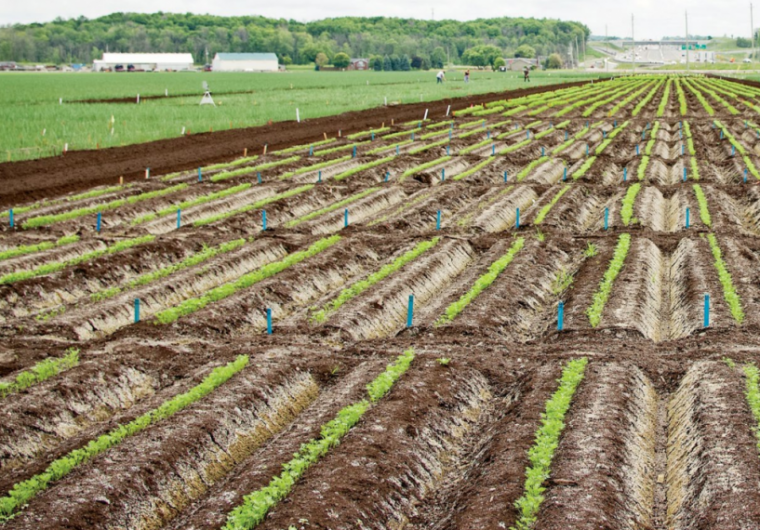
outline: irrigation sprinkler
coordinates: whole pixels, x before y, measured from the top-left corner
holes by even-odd
[[[136,297],[134,300],[134,322],[136,323],[140,322],[140,300]]]
[[[99,234],[101,231],[102,220],[102,216],[101,212],[98,212],[97,215],[96,226],[96,230]]]
[[[520,211],[519,207],[517,208],[516,209],[516,215],[515,228],[518,229],[520,228]]]
[[[440,230],[441,226],[441,210],[438,210],[437,213],[436,226],[436,230]]]
[[[686,229],[690,228],[690,209],[691,208],[687,207],[685,213],[685,227]]]
[[[350,210],[346,209],[344,211],[344,228],[348,227],[349,223],[349,211]]]
[[[200,166],[198,169],[198,182],[202,182],[202,169]]]
[[[145,178],[148,179],[149,179],[150,175],[150,169],[148,166],[145,171]]]
[[[623,178],[623,182],[626,182],[627,180],[627,167],[624,168]]]
[[[562,331],[564,326],[563,327],[564,313],[564,302],[560,301],[558,307],[558,314],[557,329],[558,331]]]
[[[14,228],[14,212],[12,208],[9,211],[10,228]]]
[[[262,210],[262,231],[266,231],[267,229],[267,219],[266,210]]]
[[[266,311],[267,330],[267,334],[270,335],[272,334],[272,313],[271,308],[267,308]]]
[[[411,328],[413,324],[413,317],[414,299],[414,295],[410,293],[408,301],[408,306],[407,321],[406,326],[407,328]]]
[[[178,230],[181,226],[181,209],[178,209],[177,212],[177,228]]]
[[[704,295],[704,319],[703,323],[705,328],[709,327],[710,319],[710,295],[706,293]]]
[[[257,180],[258,184],[261,184],[262,182],[261,172],[257,172]]]
[[[604,229],[605,231],[608,230],[609,213],[609,209],[610,208],[606,207],[604,213]]]

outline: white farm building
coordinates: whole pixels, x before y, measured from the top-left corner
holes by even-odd
[[[165,71],[170,70],[177,71],[193,69],[194,60],[190,53],[104,53],[102,60],[94,60],[93,65],[93,71],[100,71],[108,69],[113,70],[121,70],[126,71],[130,70],[147,71]]]
[[[255,72],[278,71],[278,59],[275,53],[217,53],[214,58],[212,64],[212,71],[217,72],[244,71]]]

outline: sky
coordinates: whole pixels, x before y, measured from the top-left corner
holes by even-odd
[[[508,16],[547,18],[578,21],[587,24],[594,35],[605,35],[606,29],[610,36],[631,37],[631,13],[635,19],[635,38],[640,39],[658,39],[664,36],[684,36],[684,11],[689,8],[689,33],[693,35],[734,36],[751,34],[749,2],[738,0],[631,0],[622,3],[606,0],[524,0],[520,2],[495,2],[491,0],[442,0],[426,2],[411,2],[407,0],[368,1],[364,0],[279,0],[273,3],[247,0],[122,0],[35,0],[18,4],[9,0],[0,3],[0,25],[50,21],[57,17],[74,18],[81,16],[93,18],[118,11],[151,13],[158,11],[183,13],[188,12],[221,15],[257,15],[306,21],[343,16],[386,16],[428,19],[451,19],[464,20]],[[757,28],[760,24],[760,0],[757,4]]]

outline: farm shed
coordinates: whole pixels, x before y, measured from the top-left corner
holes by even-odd
[[[533,59],[521,58],[507,58],[505,60],[507,65],[507,69],[513,71],[522,71],[526,65],[530,68],[537,65],[537,61]]]
[[[212,70],[216,72],[225,71],[278,71],[278,59],[275,53],[217,53],[214,58],[212,64]]]
[[[189,70],[193,68],[194,61],[191,53],[104,53],[102,59],[93,61],[93,71],[101,71],[107,69],[116,69],[117,66],[121,66],[126,71],[131,64],[135,70],[154,71],[166,71],[171,70],[176,71],[185,70]]]
[[[359,70],[361,71],[369,69],[369,60],[365,58],[352,58],[349,65],[347,69],[350,70]]]

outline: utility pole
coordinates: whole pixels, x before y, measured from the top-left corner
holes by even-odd
[[[635,44],[634,21],[634,14],[631,15],[632,38],[631,56],[632,60],[632,73],[635,73],[636,64],[635,61]]]
[[[689,47],[689,43],[688,20],[688,13],[689,12],[685,11],[685,20],[686,42],[686,68],[688,72],[690,68]]]
[[[751,51],[751,58],[754,59],[755,55],[755,33],[753,19],[753,5],[754,4],[750,3],[750,11],[751,33],[752,44]]]
[[[580,66],[580,47],[579,47],[577,35],[575,35],[576,53],[578,66]]]

